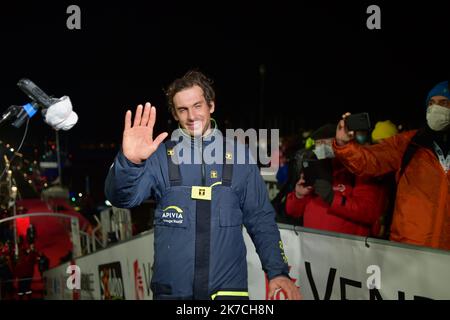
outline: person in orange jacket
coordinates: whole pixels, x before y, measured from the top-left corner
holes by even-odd
[[[293,191],[286,197],[286,214],[296,218],[303,218],[303,227],[362,236],[372,236],[378,233],[380,227],[378,221],[386,206],[387,192],[385,186],[372,179],[360,178],[349,172],[337,159],[333,158],[333,153],[331,145],[334,138],[335,130],[335,125],[325,125],[312,134],[315,144],[314,151],[308,150],[304,151],[303,159],[310,159],[317,158],[321,162],[317,178],[309,183],[305,177],[305,168],[301,168],[300,177]],[[325,170],[330,173],[319,173]],[[364,137],[358,133],[358,138]],[[365,143],[360,138],[360,143]],[[365,133],[366,139],[369,133]],[[326,165],[327,169],[321,167]]]
[[[430,91],[426,100],[426,125],[419,130],[407,131],[384,140],[379,144],[368,146],[360,146],[353,141],[354,132],[348,131],[345,125],[345,119],[350,113],[345,114],[337,126],[335,139],[333,145],[335,155],[351,172],[361,177],[374,176],[380,176],[390,172],[396,172],[397,189],[395,205],[390,235],[390,239],[394,241],[416,245],[448,250],[450,249],[450,157],[449,148],[450,114],[450,95],[449,82],[445,81],[438,84]]]

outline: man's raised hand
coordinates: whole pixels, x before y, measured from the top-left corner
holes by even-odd
[[[125,128],[123,133],[122,150],[126,158],[132,162],[138,164],[150,157],[154,153],[161,142],[168,136],[168,132],[163,132],[153,139],[153,129],[156,118],[156,108],[147,102],[144,109],[142,105],[137,106],[133,124],[131,124],[132,112],[128,110],[125,116]]]

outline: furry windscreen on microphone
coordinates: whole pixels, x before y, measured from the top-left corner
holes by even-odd
[[[68,130],[72,128],[76,124],[78,120],[78,116],[72,109],[72,105],[69,97],[64,95],[61,99],[50,107],[41,111],[44,117],[44,121],[56,130]]]

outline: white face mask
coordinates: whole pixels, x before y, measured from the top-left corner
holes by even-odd
[[[427,122],[430,128],[435,131],[443,131],[447,129],[450,125],[450,108],[443,107],[435,104],[428,107],[426,115]]]
[[[316,145],[313,151],[316,156],[317,156],[318,160],[320,160],[330,158],[334,158],[334,152],[332,146],[329,144],[319,144],[321,145]]]

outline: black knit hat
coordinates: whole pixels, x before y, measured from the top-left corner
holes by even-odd
[[[337,125],[333,124],[326,124],[324,125],[315,131],[311,134],[311,138],[315,140],[323,139],[327,139],[334,138],[336,134],[336,129]]]

